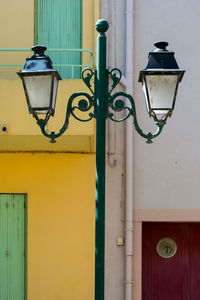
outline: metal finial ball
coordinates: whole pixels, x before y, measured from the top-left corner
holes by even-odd
[[[167,51],[166,48],[169,44],[168,42],[164,41],[157,41],[159,42],[155,42],[154,45],[155,47],[164,51]]]
[[[44,55],[44,51],[48,50],[47,49],[47,47],[42,45],[35,45],[30,49],[35,52],[33,53],[36,54],[40,54]]]
[[[103,19],[101,19],[97,21],[95,27],[96,25],[96,29],[99,33],[103,33],[107,31],[109,27],[109,25],[107,21]]]

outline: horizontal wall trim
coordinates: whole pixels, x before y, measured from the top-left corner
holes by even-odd
[[[177,210],[179,209],[173,210],[159,210],[153,209],[155,210],[134,210],[133,214],[134,216],[134,222],[200,222],[200,209],[186,210],[188,209],[182,210]]]

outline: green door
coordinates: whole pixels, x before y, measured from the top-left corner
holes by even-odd
[[[27,225],[26,216],[26,196],[22,194],[0,194],[0,300],[22,300],[26,299],[26,229]]]
[[[35,44],[40,44],[52,49],[81,49],[82,45],[82,0],[35,0]],[[81,65],[81,52],[49,52],[48,54],[51,58],[54,64]],[[80,67],[60,67],[54,68],[58,70],[62,78],[80,78]]]

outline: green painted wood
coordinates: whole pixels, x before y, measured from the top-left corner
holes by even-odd
[[[22,300],[26,299],[26,230],[27,225],[26,216],[26,196],[22,194],[0,194],[0,300]]]
[[[82,0],[39,0],[35,0],[35,44],[39,44],[44,45],[48,48],[71,49],[78,49],[82,48]],[[67,53],[69,52],[57,53],[58,52],[52,53],[51,51],[50,55],[52,60],[54,64],[67,64],[80,65],[82,60],[81,57],[82,57],[81,53]],[[80,78],[81,67],[77,67],[71,68],[57,67],[57,69],[60,74],[62,78]]]

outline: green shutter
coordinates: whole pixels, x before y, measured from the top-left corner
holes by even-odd
[[[47,48],[56,49],[81,49],[82,45],[81,39],[82,33],[82,0],[35,0],[35,44],[45,45]],[[49,54],[54,64],[72,64],[74,65],[81,64],[81,54],[78,52],[51,52],[47,54]],[[80,68],[75,67],[74,72],[74,76],[72,76],[72,67],[60,67],[56,68],[59,72],[62,78],[80,78]]]
[[[15,194],[0,194],[0,300],[22,300],[26,299],[26,231],[26,199],[25,195]]]

